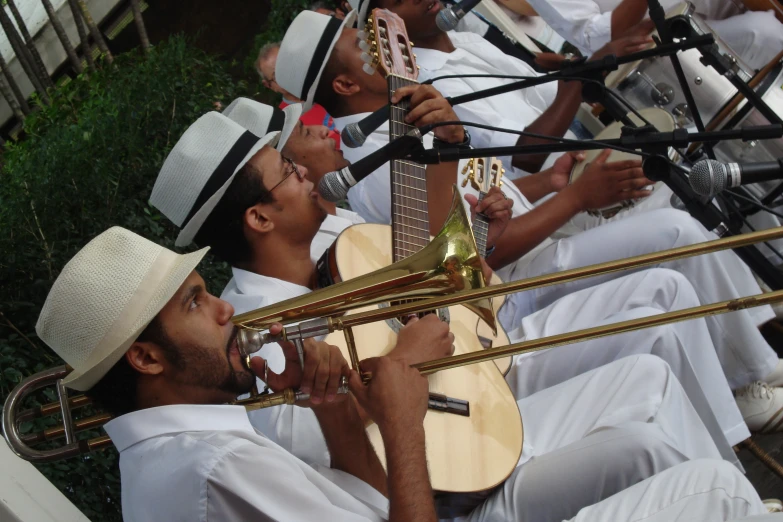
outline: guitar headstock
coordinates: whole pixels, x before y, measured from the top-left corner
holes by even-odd
[[[418,67],[415,62],[416,57],[412,50],[413,45],[409,40],[404,22],[399,16],[385,9],[376,8],[372,12],[365,26],[364,31],[359,32],[359,46],[362,50],[362,60],[366,63],[363,67],[364,72],[371,75],[378,69],[385,78],[391,75],[403,77],[412,80],[416,80],[418,76]]]
[[[465,187],[469,182],[476,191],[487,193],[492,186],[502,187],[502,177],[505,171],[501,161],[494,157],[492,158],[471,158],[463,168],[462,173],[465,177],[461,185]]]

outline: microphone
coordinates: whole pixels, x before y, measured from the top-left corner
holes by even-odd
[[[441,10],[436,17],[436,24],[439,29],[444,32],[447,32],[455,29],[462,18],[477,5],[482,1],[480,0],[462,0],[462,1],[448,8]]]
[[[364,143],[369,135],[382,125],[389,118],[389,105],[385,105],[361,120],[361,121],[352,123],[346,126],[341,133],[342,143],[349,148],[354,148],[361,147]]]
[[[696,162],[693,166],[689,178],[690,184],[694,191],[702,196],[713,197],[724,190],[742,185],[756,183],[765,181],[783,179],[783,157],[777,161],[742,164],[734,163],[723,163],[716,160],[707,159]]]
[[[421,141],[422,134],[415,128],[398,138],[358,161],[348,166],[336,171],[329,172],[322,177],[318,185],[318,191],[325,200],[332,202],[338,202],[345,199],[350,188],[356,185],[363,179],[370,175],[387,162],[406,157],[416,148],[423,149]]]

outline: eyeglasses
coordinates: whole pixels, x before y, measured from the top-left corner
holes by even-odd
[[[299,181],[303,181],[305,177],[298,168],[293,160],[284,156],[282,158],[286,165],[286,172],[280,182],[279,182],[269,190],[269,194],[273,191],[288,179],[292,174],[296,174]]]

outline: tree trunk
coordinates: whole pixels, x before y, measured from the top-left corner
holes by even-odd
[[[54,84],[35,45],[34,41],[27,28],[25,23],[18,10],[15,4],[15,0],[7,0],[7,4],[10,9],[18,27],[22,37],[37,69],[44,82],[46,87],[53,88]]]
[[[27,49],[22,42],[20,37],[15,27],[9,17],[4,7],[0,6],[0,23],[15,54],[34,87],[43,102],[48,104],[50,101],[44,83],[39,74]]]
[[[85,0],[77,0],[77,1],[86,24],[94,40],[105,57],[107,63],[112,64],[114,60],[113,56],[100,30],[92,17],[86,4]]]
[[[81,50],[86,59],[90,71],[96,71],[96,68],[88,36],[80,11],[79,7],[75,0],[68,0],[68,4],[69,4],[81,43]]]
[[[74,69],[77,73],[81,73],[83,69],[82,65],[62,25],[57,17],[50,0],[41,0],[44,7],[55,31],[71,62]]]
[[[10,87],[13,95],[11,98],[15,98],[16,103],[8,102],[14,112],[16,112],[14,105],[19,107],[23,120],[25,115],[30,113],[30,109],[25,98],[13,77],[8,69],[7,64],[1,54],[0,57],[0,70],[2,73],[0,76],[4,76],[6,81],[4,83]]]
[[[149,53],[150,44],[140,7],[139,0],[130,0],[130,2],[135,22],[141,43],[143,49],[145,53]]]

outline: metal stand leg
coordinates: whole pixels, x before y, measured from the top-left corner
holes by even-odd
[[[768,453],[754,442],[752,437],[741,442],[738,447],[747,449],[774,473],[783,480],[783,466],[778,462]]]

